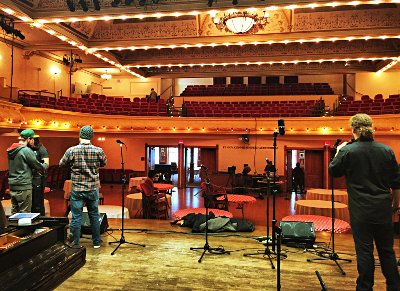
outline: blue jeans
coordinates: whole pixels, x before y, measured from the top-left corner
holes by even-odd
[[[393,236],[393,223],[377,224],[373,224],[362,221],[358,221],[352,218],[351,223],[357,258],[357,267],[359,275],[357,279],[357,291],[372,291],[374,283],[374,273],[375,265],[373,251],[374,253],[374,240],[376,245],[377,250],[381,266],[382,272],[386,279],[386,287],[388,291],[400,291],[400,278],[395,255],[393,248],[394,237]]]
[[[79,244],[80,237],[81,231],[81,227],[83,207],[85,202],[87,209],[91,225],[92,233],[92,240],[94,245],[100,244],[101,240],[100,235],[100,226],[98,206],[99,194],[99,190],[97,189],[92,191],[76,191],[72,190],[70,194],[70,203],[71,207],[72,219],[70,225],[70,230],[73,237],[73,244]]]

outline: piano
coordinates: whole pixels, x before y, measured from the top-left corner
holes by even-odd
[[[0,230],[0,274],[1,290],[51,290],[60,284],[73,274],[85,264],[86,260],[86,248],[74,249],[64,243],[66,236],[66,227],[69,223],[67,217],[40,217],[38,221],[33,221],[31,226],[17,226],[9,225]]]

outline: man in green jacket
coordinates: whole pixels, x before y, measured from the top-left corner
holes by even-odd
[[[11,213],[14,214],[20,212],[30,212],[32,204],[32,169],[35,169],[39,171],[44,171],[49,166],[45,163],[42,163],[38,161],[32,149],[28,147],[29,144],[33,144],[35,135],[34,131],[30,129],[27,129],[20,132],[19,143],[14,143],[7,149],[9,174],[8,177],[10,192],[12,206]]]

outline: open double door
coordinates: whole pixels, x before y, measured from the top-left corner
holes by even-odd
[[[187,187],[195,187],[199,186],[201,181],[200,176],[200,166],[203,165],[208,168],[209,173],[217,172],[217,147],[211,147],[185,146],[181,144],[177,146],[165,145],[146,145],[146,172],[147,172],[156,168],[162,168],[164,164],[166,169],[170,164],[177,164],[177,173],[172,175],[172,183],[180,188]]]

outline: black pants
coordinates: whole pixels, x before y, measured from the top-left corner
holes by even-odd
[[[357,279],[357,291],[366,290],[373,290],[374,280],[374,271],[375,269],[373,251],[374,253],[374,240],[377,249],[383,275],[385,276],[386,280],[387,290],[394,291],[400,291],[400,280],[399,273],[393,248],[394,237],[393,234],[393,223],[379,224],[366,223],[365,221],[359,221],[352,219],[351,223],[357,258],[357,269],[359,275]]]
[[[32,203],[31,212],[34,213],[39,213],[43,216],[45,215],[44,198],[44,188],[43,177],[39,176],[41,177],[33,177],[32,182],[32,187],[33,185],[32,192]]]
[[[293,182],[293,190],[296,194],[297,192],[298,187],[300,191],[302,193],[304,193],[304,181],[299,179],[294,179]]]

